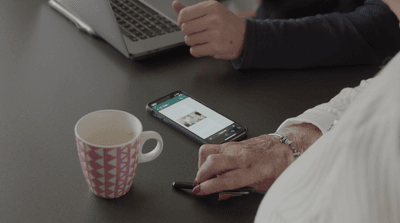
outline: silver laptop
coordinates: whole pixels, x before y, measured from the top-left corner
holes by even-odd
[[[113,46],[128,58],[139,60],[179,46],[184,45],[184,35],[181,31],[176,22],[178,17],[172,8],[172,4],[173,0],[49,0],[49,5],[75,23],[77,27],[94,36],[100,37]],[[248,0],[245,5],[242,0],[217,0],[232,11],[243,10],[250,8],[257,9],[259,4],[257,0]],[[205,0],[179,0],[184,4],[190,6]]]
[[[172,0],[148,0],[144,1],[134,0],[49,0],[49,5],[74,22],[77,27],[94,36],[100,37],[116,48],[124,55],[129,58],[137,60],[146,58],[150,56],[166,50],[171,49],[184,44],[184,36],[177,24],[177,16],[172,7]],[[189,4],[194,4],[202,0],[190,0]]]

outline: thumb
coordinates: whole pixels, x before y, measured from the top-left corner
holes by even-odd
[[[172,4],[172,7],[174,11],[175,11],[178,16],[179,14],[179,13],[183,8],[188,7],[182,3],[178,0],[174,0]]]

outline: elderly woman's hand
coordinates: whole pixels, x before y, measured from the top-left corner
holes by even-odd
[[[271,185],[279,176],[295,159],[292,149],[287,145],[280,142],[278,136],[264,135],[239,142],[231,142],[220,145],[204,145],[200,147],[198,165],[199,169],[195,181],[199,185],[194,188],[192,192],[198,195],[204,195],[246,186],[250,186],[262,192],[266,192]],[[305,123],[297,125],[293,125],[284,130],[285,132],[293,142],[296,149],[302,153],[322,135],[321,131],[313,125]]]

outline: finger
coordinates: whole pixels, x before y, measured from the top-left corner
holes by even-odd
[[[194,193],[197,195],[205,195],[220,192],[222,191],[235,189],[249,185],[248,181],[246,171],[241,169],[237,169],[237,170],[230,171],[224,174],[220,175],[215,178],[210,179],[206,181],[205,181],[198,185],[199,187],[197,191]]]
[[[182,3],[178,0],[174,0],[172,3],[172,7],[176,14],[179,15],[180,12],[183,8],[188,7]]]
[[[209,32],[205,31],[197,33],[191,35],[185,36],[185,41],[186,45],[194,47],[193,46],[209,43],[207,42],[211,41]]]
[[[207,15],[207,14],[211,12],[211,8],[209,7],[213,7],[212,4],[215,4],[214,1],[204,1],[206,2],[201,2],[195,5],[188,7],[183,8],[180,12],[179,14],[178,21],[178,25],[180,28],[182,24],[189,21],[200,18]]]
[[[210,56],[212,56],[213,57],[217,50],[215,49],[214,45],[209,42],[209,43],[204,44],[202,45],[198,45],[190,48],[190,54],[195,57]]]
[[[212,144],[203,144],[199,149],[199,155],[198,166],[199,170],[200,168],[205,161],[209,155],[213,154],[217,154],[222,153],[223,150],[222,149],[220,145]]]
[[[182,32],[186,35],[190,35],[196,33],[210,29],[210,19],[206,16],[204,16],[194,20],[188,21],[182,24],[181,27]]]
[[[205,181],[209,179],[214,176],[223,174],[231,170],[236,169],[237,169],[238,165],[236,161],[237,159],[231,156],[230,156],[223,154],[212,154],[210,155],[209,155],[204,163],[199,169],[196,176],[195,181],[195,182],[200,183]]]

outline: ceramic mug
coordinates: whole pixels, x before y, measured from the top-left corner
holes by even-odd
[[[103,198],[117,198],[127,193],[131,186],[137,170],[137,164],[151,161],[159,156],[163,148],[163,142],[162,138],[157,132],[151,131],[143,132],[142,124],[135,116],[126,112],[117,110],[100,110],[88,114],[82,117],[75,125],[75,133],[79,158],[84,175],[90,190],[96,195]],[[157,145],[153,150],[145,154],[142,153],[142,146],[148,139],[153,139],[157,140]]]

